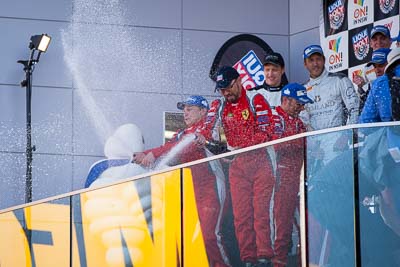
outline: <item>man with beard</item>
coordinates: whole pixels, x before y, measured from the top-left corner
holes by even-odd
[[[229,176],[235,231],[240,252],[240,257],[246,267],[263,266],[271,266],[271,260],[274,255],[270,237],[271,236],[269,206],[275,181],[272,172],[272,164],[266,148],[259,149],[235,155],[229,166]],[[226,137],[229,150],[234,150],[262,143],[271,140],[272,136],[270,125],[271,113],[270,107],[262,95],[244,89],[237,71],[228,65],[219,69],[216,78],[216,85],[215,90],[219,92],[222,97],[213,101],[209,110],[205,127],[198,138],[198,142],[205,144],[205,139],[212,140],[213,133],[218,132],[217,128],[222,127]]]

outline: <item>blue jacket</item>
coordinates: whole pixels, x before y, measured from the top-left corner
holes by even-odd
[[[359,118],[359,123],[365,123],[378,122],[391,121],[392,116],[391,103],[391,98],[389,84],[389,80],[385,73],[385,75],[379,77],[372,83],[371,90],[369,93],[363,109],[361,114]]]

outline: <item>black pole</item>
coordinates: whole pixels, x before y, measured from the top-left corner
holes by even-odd
[[[25,80],[21,82],[21,86],[26,88],[26,142],[27,140],[26,147],[26,165],[25,188],[25,203],[32,202],[32,171],[33,151],[35,151],[35,146],[32,146],[32,137],[31,114],[31,109],[32,87],[32,74],[34,69],[34,65],[37,63],[40,56],[40,51],[37,56],[37,59],[33,59],[34,57],[35,50],[32,50],[30,58],[28,61],[24,60],[17,61],[24,65],[25,76]]]
[[[353,167],[354,183],[353,189],[354,199],[354,246],[355,262],[355,266],[358,267],[362,266],[361,249],[361,244],[360,213],[360,209],[359,186],[359,167],[358,169],[359,158],[358,143],[359,145],[358,134],[358,129],[353,129],[352,134],[353,159],[353,163],[354,169]]]
[[[26,72],[26,79],[27,83],[26,90],[26,142],[27,140],[26,149],[26,165],[25,196],[25,202],[27,203],[32,201],[32,170],[33,152],[34,148],[32,146],[32,134],[31,129],[32,131],[31,122],[31,107],[32,85],[32,68],[29,68]]]

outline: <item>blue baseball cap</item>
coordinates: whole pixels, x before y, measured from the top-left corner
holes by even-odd
[[[227,66],[223,66],[218,70],[216,78],[216,84],[215,91],[226,88],[230,85],[233,80],[239,77],[239,73],[233,67]]]
[[[191,95],[193,96],[189,96],[185,101],[179,102],[177,104],[177,108],[181,110],[183,110],[185,106],[185,105],[196,106],[197,106],[201,108],[209,109],[209,105],[207,100],[203,97],[198,95]]]
[[[307,95],[307,91],[306,89],[303,85],[296,83],[290,83],[288,84],[282,88],[281,95],[282,96],[290,97],[293,98],[302,104],[313,103],[313,99],[312,101]]]
[[[319,45],[308,45],[304,50],[303,55],[303,59],[309,58],[312,54],[318,53],[324,56],[324,54],[321,46]]]
[[[387,37],[391,39],[391,36],[390,31],[387,26],[381,25],[377,25],[373,27],[370,34],[371,39],[376,33],[380,33]]]
[[[369,66],[373,64],[383,64],[387,62],[387,56],[391,50],[392,49],[386,48],[380,48],[372,52],[372,57],[371,61],[367,63],[367,66]]]

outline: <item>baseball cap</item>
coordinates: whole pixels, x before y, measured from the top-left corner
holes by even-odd
[[[223,66],[218,70],[216,78],[216,84],[215,91],[218,91],[216,90],[227,88],[233,80],[239,77],[239,75],[237,71],[232,67],[228,66]]]
[[[308,45],[304,50],[303,55],[303,59],[309,58],[312,54],[317,53],[324,55],[323,51],[320,45]]]
[[[277,65],[283,68],[285,65],[284,60],[281,54],[276,52],[272,52],[272,53],[267,54],[264,59],[263,64],[263,65],[270,64]]]
[[[185,101],[179,102],[177,104],[177,108],[181,110],[183,110],[185,106],[186,105],[197,106],[201,108],[209,109],[209,105],[207,100],[203,97],[198,95],[191,95],[193,96],[189,96]]]
[[[387,62],[387,56],[391,50],[392,49],[386,48],[380,48],[372,52],[372,57],[371,61],[367,63],[367,66],[369,66],[373,64],[383,64]]]
[[[313,103],[313,101],[307,96],[307,92],[306,88],[302,85],[297,83],[290,83],[288,84],[282,88],[281,95],[282,96],[290,97],[295,99],[302,104]]]
[[[386,67],[385,68],[385,74],[391,66],[394,66],[394,63],[400,59],[400,47],[396,47],[395,49],[394,47],[388,55],[387,58],[388,63]]]
[[[383,25],[377,25],[373,27],[370,34],[371,39],[376,33],[380,33],[389,38],[391,38],[390,30],[385,26]]]

